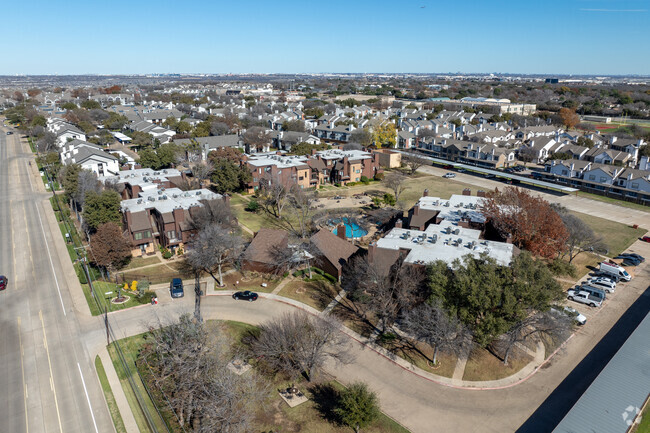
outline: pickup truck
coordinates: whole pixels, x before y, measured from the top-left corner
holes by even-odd
[[[569,290],[568,292],[567,299],[573,301],[581,303],[588,305],[592,307],[600,307],[602,304],[602,299],[592,295],[588,292],[575,290]]]

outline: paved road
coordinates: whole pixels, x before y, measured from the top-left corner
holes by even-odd
[[[637,224],[645,228],[650,229],[650,212],[646,212],[635,209],[623,207],[611,203],[594,200],[584,197],[567,194],[563,194],[532,190],[552,203],[559,203],[571,210],[613,221],[624,223],[630,225]],[[454,180],[472,185],[476,187],[487,191],[496,188],[502,188],[506,185],[502,182],[485,178],[467,173],[459,173],[455,172],[456,176]],[[448,170],[432,166],[424,166],[418,170],[423,173],[441,176],[448,172]],[[430,191],[431,195],[435,195],[435,191]]]
[[[32,432],[90,433],[114,431],[94,369],[93,362],[82,343],[80,328],[65,280],[62,276],[62,261],[69,261],[69,257],[55,253],[53,236],[61,235],[49,228],[45,215],[48,195],[38,184],[34,184],[28,173],[36,168],[28,165],[31,155],[23,151],[17,134],[8,137],[0,127],[0,237],[2,244],[0,251],[0,272],[9,278],[9,287],[0,294],[0,430],[13,433]]]

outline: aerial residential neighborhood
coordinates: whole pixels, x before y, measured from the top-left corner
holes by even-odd
[[[179,6],[16,3],[6,6],[4,62],[0,62],[0,309],[0,432],[116,433],[442,433],[446,432],[581,433],[650,433],[650,136],[650,68],[641,37],[649,11],[634,0],[490,4],[469,0],[447,4],[327,3],[202,2]],[[74,21],[74,31],[60,26]]]

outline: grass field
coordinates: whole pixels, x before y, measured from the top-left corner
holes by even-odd
[[[116,403],[115,398],[107,378],[103,364],[99,356],[96,356],[95,361],[95,365],[98,377],[106,399],[107,405],[117,433],[127,433],[127,431]]]
[[[604,196],[590,193],[582,191],[578,191],[578,196],[580,196],[594,200],[603,202],[610,203],[623,207],[639,210],[645,212],[650,212],[650,207],[642,204],[621,200],[611,197]]]
[[[650,404],[648,404],[642,413],[642,416],[640,424],[634,429],[631,431],[634,433],[650,433]]]
[[[472,350],[466,364],[463,380],[474,381],[496,380],[510,376],[519,371],[533,359],[530,356],[517,348],[513,348],[510,355],[508,365],[505,365],[502,361],[485,349],[475,346]]]
[[[154,293],[153,291],[146,291],[144,295],[140,298],[137,298],[133,293],[129,292],[124,294],[130,297],[127,302],[120,304],[111,303],[109,300],[117,296],[117,285],[113,283],[109,283],[102,281],[93,281],[93,286],[97,292],[99,301],[99,308],[92,297],[88,284],[83,284],[81,285],[92,315],[99,315],[104,313],[104,308],[107,307],[109,312],[129,308],[140,305],[149,304]],[[111,294],[105,294],[109,292],[114,292]]]
[[[293,299],[311,306],[321,311],[337,296],[338,292],[336,287],[323,278],[322,280],[309,282],[301,280],[292,281],[282,288],[279,295]]]
[[[161,263],[161,259],[156,256],[150,257],[136,257],[132,258],[128,265],[122,269],[127,270],[155,264]]]
[[[630,245],[647,232],[647,228],[641,228],[635,229],[630,226],[590,215],[574,212],[572,212],[592,228],[595,233],[601,236],[608,247],[609,251],[608,256],[613,257],[619,254],[630,246]]]

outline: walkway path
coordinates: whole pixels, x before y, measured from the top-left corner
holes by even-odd
[[[127,433],[140,433],[132,411],[129,406],[128,401],[107,349],[105,346],[99,353],[98,356],[99,356],[107,376],[109,384],[125,426]]]

